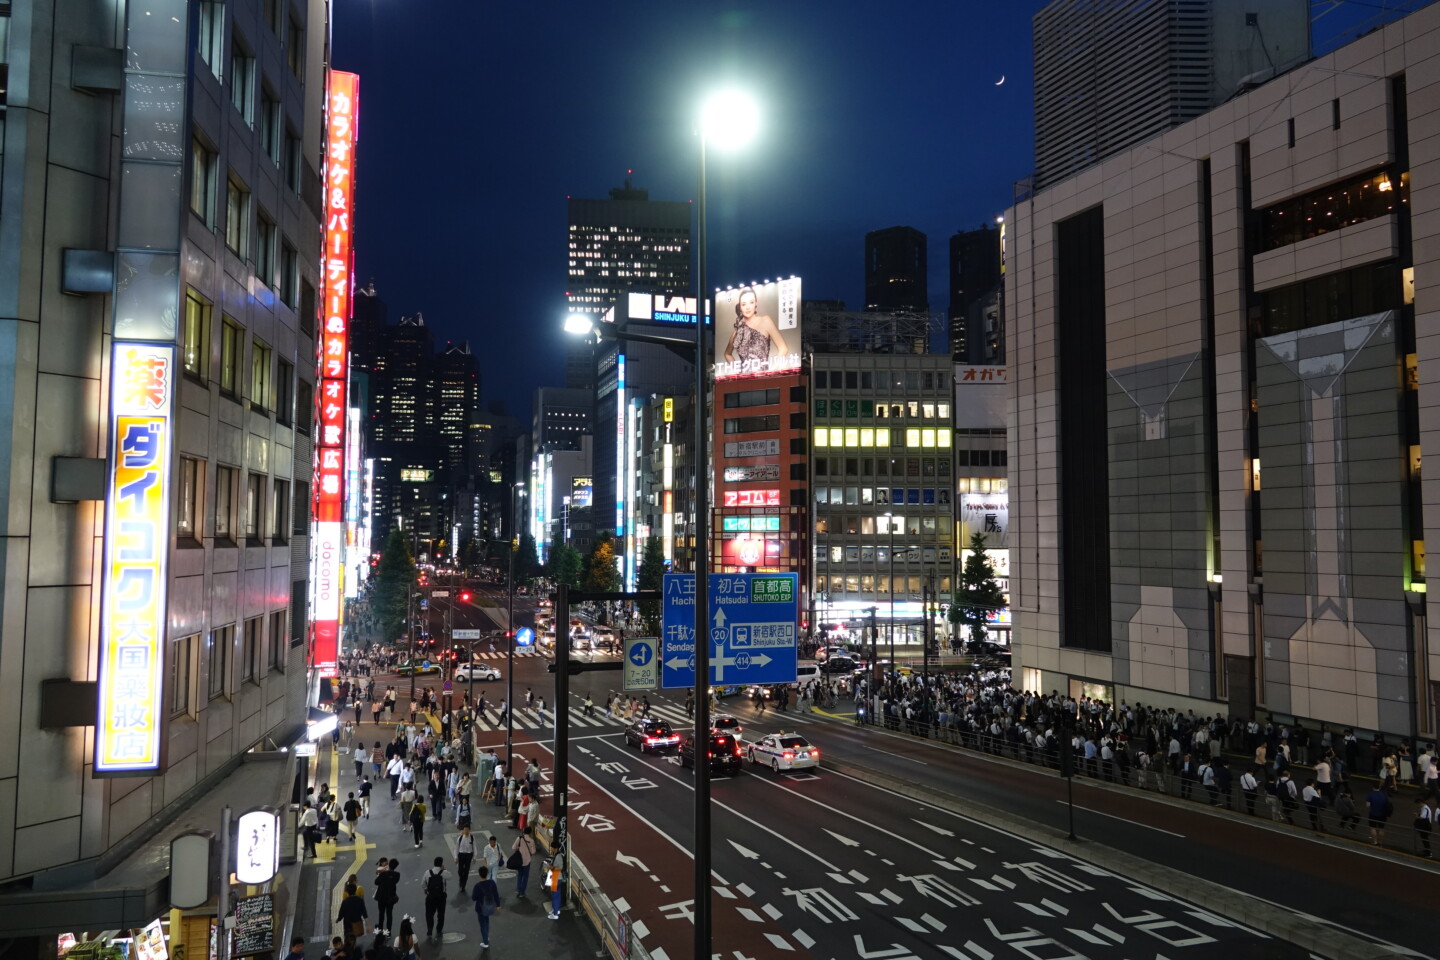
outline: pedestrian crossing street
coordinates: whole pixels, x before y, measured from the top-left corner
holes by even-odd
[[[811,723],[823,722],[824,718],[817,714],[805,714],[792,709],[782,712],[771,709],[760,715],[754,713],[747,699],[729,704],[722,700],[715,713],[730,713],[726,706],[734,705],[743,726],[755,724],[792,729]],[[593,717],[585,714],[583,697],[574,697],[570,714],[572,728],[599,728],[617,731],[628,725],[622,714],[606,717],[602,704],[596,702]],[[514,730],[553,731],[554,711],[547,706],[543,719],[534,709],[519,708],[515,711]],[[665,720],[678,729],[691,727],[694,721],[683,708],[664,701],[652,702],[650,715]],[[484,719],[477,720],[478,729],[486,732],[505,731],[504,721],[497,723],[498,704],[487,702]]]

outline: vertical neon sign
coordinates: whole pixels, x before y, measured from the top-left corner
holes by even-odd
[[[167,558],[169,543],[169,481],[175,349],[173,345],[118,341],[112,347],[110,421],[110,479],[107,492],[104,539],[104,579],[99,676],[99,708],[94,764],[96,775],[119,775],[159,771],[162,760],[163,657],[166,632]]]
[[[317,350],[317,366],[315,467],[313,488],[315,527],[312,582],[314,639],[311,662],[323,677],[337,674],[343,577],[346,472],[345,453],[348,400],[348,326],[350,321],[353,257],[353,194],[358,115],[358,75],[330,70],[326,132],[326,151],[323,196],[326,217],[322,266],[323,306]]]

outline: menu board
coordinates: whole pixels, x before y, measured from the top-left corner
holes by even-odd
[[[274,903],[272,894],[262,894],[254,896],[238,898],[235,903],[234,952],[235,957],[252,955],[273,950]]]

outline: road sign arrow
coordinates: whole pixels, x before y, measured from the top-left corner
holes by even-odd
[[[752,656],[751,663],[763,666],[771,662],[771,658],[765,654],[760,654]]]
[[[724,627],[727,621],[727,619],[723,607],[717,607],[714,616],[713,622],[716,627]]]
[[[758,860],[760,856],[758,852],[751,850],[732,839],[728,841],[736,850],[740,854],[747,859]]]
[[[626,855],[617,849],[616,856],[616,860],[631,866],[635,867],[641,871],[648,873],[649,871],[645,864],[637,857]]]
[[[828,833],[837,840],[848,847],[856,847],[860,846],[859,841],[854,840],[826,828],[824,832]]]
[[[911,818],[914,822],[938,834],[949,837],[955,836],[954,832],[932,824]]]
[[[673,669],[679,669],[690,665],[690,659],[686,657],[676,656],[665,662],[666,667]]]

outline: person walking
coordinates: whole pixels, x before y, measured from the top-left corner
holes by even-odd
[[[395,949],[401,960],[418,960],[418,939],[416,935],[411,917],[407,915],[402,917],[399,934],[396,940]]]
[[[359,937],[366,932],[368,913],[363,895],[360,894],[357,885],[353,878],[346,883],[335,922],[342,925],[345,946],[348,951],[353,949]]]
[[[507,861],[507,866],[512,866],[516,871],[516,892],[518,898],[525,899],[530,873],[531,863],[536,851],[536,847],[531,830],[527,828],[520,836],[516,837],[511,849],[512,856]],[[518,863],[514,862],[517,854],[519,858]]]
[[[455,848],[458,883],[462,893],[465,889],[476,852],[476,841],[468,825],[462,826],[456,839]]]
[[[540,793],[541,769],[537,760],[532,759],[526,769],[525,778],[528,784],[530,795],[537,799]]]
[[[344,814],[351,840],[355,839],[358,821],[362,811],[362,804],[357,800],[354,792],[350,792],[344,807]]]
[[[398,861],[392,861],[387,858],[382,858],[377,865],[377,874],[375,880],[375,900],[377,904],[376,933],[383,936],[388,936],[393,924],[393,909],[398,900],[398,884],[400,877],[398,869]]]
[[[357,741],[352,754],[355,772],[355,778],[358,782],[362,777],[364,765],[369,756],[369,752],[364,743]]]
[[[331,794],[325,805],[325,832],[326,840],[333,845],[338,837],[342,812],[335,795]]]
[[[1319,789],[1314,778],[1309,778],[1302,792],[1302,798],[1309,815],[1311,830],[1323,832],[1320,822],[1320,808],[1323,795]]]
[[[399,815],[402,828],[410,824],[410,814],[417,799],[417,795],[412,786],[406,786],[399,795]]]
[[[447,872],[444,868],[444,858],[438,856],[433,859],[433,864],[422,877],[422,888],[425,898],[425,916],[427,937],[437,939],[443,936],[447,899],[446,878]]]
[[[1359,822],[1359,817],[1354,800],[1348,787],[1340,786],[1335,805],[1335,810],[1338,820],[1338,829],[1349,829],[1353,831]]]
[[[479,869],[477,882],[472,890],[471,895],[480,929],[481,941],[479,946],[483,949],[489,949],[490,918],[502,908],[501,898],[498,889],[490,874],[489,868],[482,865]]]
[[[413,836],[415,849],[423,847],[423,837],[427,811],[425,803],[417,800],[411,808],[409,821]]]
[[[495,877],[503,864],[505,859],[504,853],[498,846],[498,837],[491,833],[486,843],[481,848],[479,853],[481,864],[489,869],[489,876]]]
[[[316,846],[319,830],[319,818],[316,810],[310,801],[305,800],[299,822],[305,845],[305,857],[314,858],[317,854]]]
[[[373,776],[378,779],[382,773],[386,759],[383,747],[378,741],[374,742],[369,756],[372,767]]]
[[[360,802],[362,814],[365,819],[370,819],[370,800],[373,786],[368,776],[361,779],[359,790],[359,794],[358,798]]]
[[[400,781],[402,772],[405,767],[402,757],[397,754],[391,754],[387,763],[386,772],[391,784],[391,796],[393,801],[398,795],[400,790]]]

